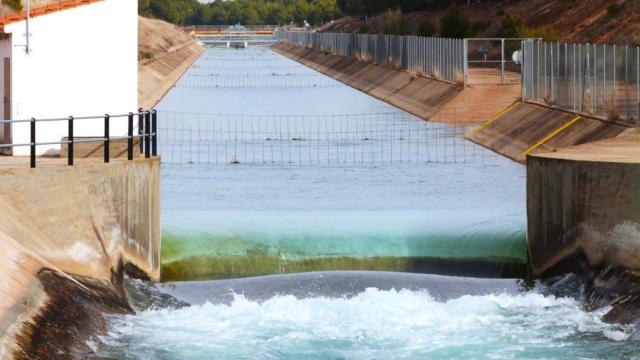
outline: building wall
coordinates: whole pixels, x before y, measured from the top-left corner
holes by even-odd
[[[23,47],[15,47],[24,43],[25,21],[8,24],[4,32],[13,34],[12,61],[12,115],[12,119],[49,118],[110,114],[124,114],[137,109],[137,51],[138,31],[137,2],[129,0],[106,0],[34,18],[30,22],[30,53],[26,54]],[[58,141],[67,134],[67,122],[38,123],[37,142]],[[74,125],[74,136],[103,136],[103,120],[76,121]],[[13,124],[13,143],[29,143],[29,123]],[[110,126],[112,136],[125,136],[127,129],[126,118],[112,120]],[[61,148],[58,146],[42,146],[37,148],[39,153]],[[27,154],[29,148],[15,148],[14,154]]]

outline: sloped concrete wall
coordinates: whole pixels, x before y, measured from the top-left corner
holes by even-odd
[[[0,271],[3,275],[0,287],[0,358],[10,358],[17,355],[38,358],[37,354],[28,351],[38,346],[52,346],[53,340],[62,341],[73,335],[67,331],[80,329],[92,314],[87,310],[81,314],[74,313],[83,309],[79,299],[94,299],[88,302],[98,306],[109,297],[123,311],[127,310],[122,284],[124,269],[130,269],[136,275],[156,280],[160,279],[160,162],[158,158],[129,160],[113,160],[109,165],[93,160],[78,160],[76,166],[67,167],[61,159],[40,159],[38,169],[30,169],[23,159],[5,160],[16,162],[10,164],[0,163]],[[43,316],[53,308],[59,308],[59,313],[51,318]],[[48,330],[51,336],[49,341],[44,335]]]
[[[423,119],[430,119],[447,103],[463,90],[462,86],[414,75],[408,72],[387,67],[379,66],[352,58],[326,54],[310,49],[284,43],[278,43],[272,47],[273,50],[317,71],[344,83],[354,88],[404,110]]]
[[[153,108],[175,84],[200,56],[204,51],[204,47],[194,41],[177,48],[148,62],[139,63],[138,71],[139,83],[138,88],[139,106],[146,109]]]
[[[518,102],[499,113],[477,129],[468,135],[468,139],[517,162],[525,163],[528,153],[534,154],[554,151],[569,146],[583,144],[594,141],[616,137],[629,128],[618,124],[584,116],[577,117],[577,114],[532,103]]]

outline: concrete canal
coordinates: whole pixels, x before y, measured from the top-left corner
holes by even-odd
[[[423,121],[264,48],[208,49],[160,103],[159,147],[162,158],[162,275],[165,284],[152,286],[138,281],[128,281],[127,290],[138,315],[111,316],[111,329],[97,346],[100,358],[179,358],[183,359],[234,358],[352,358],[591,358],[616,357],[638,350],[636,345],[623,342],[633,331],[633,327],[605,323],[601,318],[607,309],[586,313],[579,298],[557,296],[581,285],[571,276],[530,287],[515,279],[525,277],[527,257],[526,235],[525,167],[462,139],[471,128]]]
[[[486,265],[483,276],[521,275],[526,256],[525,237],[524,168],[462,139],[466,129],[440,124],[429,124],[270,51],[256,48],[242,51],[209,50],[158,107],[166,123],[160,128],[163,160],[163,275],[165,280],[207,279],[322,270],[377,270],[479,274],[477,269]]]

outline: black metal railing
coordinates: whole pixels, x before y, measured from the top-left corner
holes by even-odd
[[[135,113],[131,112],[127,114],[75,117],[39,119],[34,118],[21,120],[0,120],[0,124],[30,123],[30,143],[22,143],[0,144],[0,148],[30,147],[30,168],[36,168],[36,154],[37,146],[54,145],[67,145],[67,162],[69,166],[74,165],[74,155],[75,145],[81,143],[103,143],[104,150],[103,157],[105,163],[110,162],[111,141],[127,140],[127,160],[134,160],[134,138],[140,139],[140,152],[146,158],[157,155],[157,111],[140,109]],[[45,122],[62,122],[66,121],[68,126],[67,139],[55,142],[37,142],[36,138],[37,132],[37,124]],[[104,137],[78,138],[74,136],[74,124],[78,121],[86,121],[103,119],[104,125]],[[127,136],[110,136],[110,129],[111,121],[123,118],[127,118]],[[134,134],[134,117],[138,115],[138,134]]]

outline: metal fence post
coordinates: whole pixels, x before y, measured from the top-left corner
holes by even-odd
[[[36,165],[36,120],[35,118],[31,118],[30,125],[30,167],[35,169]]]
[[[140,153],[143,154],[144,152],[144,135],[143,137],[144,131],[144,109],[139,107],[138,112],[138,129],[139,141]]]
[[[68,159],[68,165],[71,166],[74,164],[74,133],[73,135],[74,120],[73,116],[69,116],[68,121],[68,155],[67,153]]]
[[[103,146],[104,154],[104,161],[105,163],[109,163],[110,159],[110,137],[109,124],[110,116],[107,114],[105,114],[104,119],[104,142]]]
[[[618,114],[617,112],[616,101],[616,83],[617,79],[616,74],[617,67],[616,58],[616,46],[614,43],[613,46],[612,73],[612,98],[611,113],[614,114]]]
[[[130,112],[128,115],[128,129],[127,150],[127,159],[129,160],[133,160],[133,119],[134,115]]]
[[[144,117],[144,131],[145,129],[144,136],[144,145],[145,149],[144,150],[145,158],[150,158],[150,139],[151,135],[150,122],[151,122],[150,115],[150,111],[146,111]]]
[[[501,84],[505,84],[505,40],[503,37],[501,40]]]
[[[463,62],[464,80],[464,87],[467,87],[468,81],[468,40],[466,37],[463,41],[463,58],[464,64]]]
[[[151,121],[152,140],[151,141],[152,156],[157,156],[157,112],[154,108],[151,113],[152,118]]]

